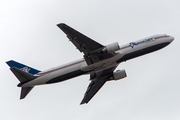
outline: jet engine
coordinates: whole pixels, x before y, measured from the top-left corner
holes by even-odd
[[[118,70],[115,72],[113,72],[113,74],[109,79],[109,81],[114,80],[119,80],[123,78],[127,77],[125,70]]]
[[[119,46],[118,42],[116,42],[111,44],[110,44],[106,46],[101,50],[104,52],[108,52],[106,53],[114,52],[118,50],[120,50],[120,46]]]

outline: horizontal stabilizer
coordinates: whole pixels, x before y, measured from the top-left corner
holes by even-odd
[[[34,76],[31,74],[23,71],[15,67],[14,67],[10,68],[10,69],[20,82],[23,83],[31,80],[36,78],[36,76]]]
[[[22,87],[21,90],[21,94],[20,99],[24,99],[27,95],[32,89],[34,86],[32,87]]]

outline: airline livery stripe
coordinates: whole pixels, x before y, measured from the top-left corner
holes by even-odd
[[[164,36],[163,36],[154,37],[154,39],[164,38],[167,37],[171,37],[167,35]]]
[[[129,47],[131,46],[126,46],[121,48],[119,49],[121,50]]]
[[[71,66],[84,62],[86,60],[83,60],[76,62],[62,67],[55,69],[45,72],[41,73],[37,73],[36,75],[41,75],[45,74],[58,70],[69,67],[70,66]]]

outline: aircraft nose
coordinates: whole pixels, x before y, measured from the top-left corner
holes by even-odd
[[[172,36],[170,36],[169,40],[171,43],[174,39],[174,37]]]

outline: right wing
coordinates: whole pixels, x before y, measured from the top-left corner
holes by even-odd
[[[92,98],[100,89],[106,82],[108,79],[108,78],[112,76],[114,69],[118,66],[114,66],[114,67],[104,70],[100,72],[98,72],[91,74],[91,78],[89,79],[92,79],[89,85],[82,101],[80,104],[84,104],[89,102]]]
[[[93,79],[90,83],[85,94],[83,99],[81,103],[80,102],[81,105],[85,103],[88,103],[94,95],[98,92],[101,87],[105,84],[106,80],[101,78],[102,79]]]

